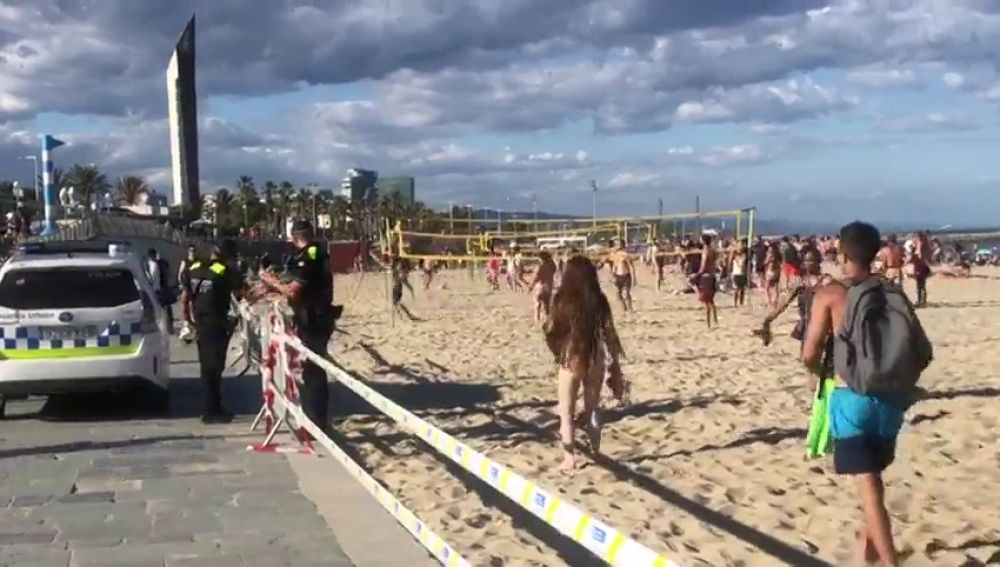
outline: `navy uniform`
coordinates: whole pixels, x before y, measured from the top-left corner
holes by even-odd
[[[205,405],[202,420],[207,423],[231,421],[232,415],[223,408],[221,396],[222,374],[225,368],[228,345],[233,328],[233,322],[229,315],[232,296],[242,292],[243,283],[238,271],[224,262],[222,255],[217,253],[208,261],[196,260],[190,265],[185,279],[182,283],[191,303],[191,309],[197,333],[197,342],[201,376],[205,389]],[[223,248],[236,247],[232,244],[223,244]]]
[[[324,246],[312,239],[304,246],[296,250],[290,263],[289,272],[292,279],[302,284],[302,289],[290,302],[297,331],[304,345],[312,351],[324,357],[328,356],[328,345],[335,326],[332,273],[329,258]],[[328,424],[328,382],[326,372],[314,363],[306,360],[303,369],[303,382],[300,393],[304,412],[313,423],[325,430]],[[308,223],[301,223],[305,228]]]

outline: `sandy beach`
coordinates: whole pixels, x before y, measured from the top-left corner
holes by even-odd
[[[718,295],[720,328],[707,333],[695,296],[655,291],[652,273],[641,267],[633,314],[623,314],[615,303],[616,321],[627,356],[623,369],[633,385],[632,405],[607,411],[602,458],[570,477],[558,475],[554,367],[531,313],[531,297],[511,292],[489,293],[482,277],[458,271],[440,273],[431,290],[424,293],[417,273],[410,277],[417,295],[403,300],[422,322],[391,321],[383,274],[338,277],[336,295],[347,308],[333,351],[337,360],[385,393],[481,451],[564,496],[682,565],[846,564],[861,508],[849,479],[836,477],[829,459],[804,461],[809,402],[805,371],[797,359],[798,343],[788,337],[795,314],[778,319],[775,344],[765,349],[749,332],[765,314],[762,295],[754,294],[755,307],[732,308],[730,295]],[[931,306],[919,313],[936,348],[936,359],[920,383],[932,393],[908,413],[894,465],[886,472],[887,500],[899,549],[909,556],[905,565],[972,565],[1000,561],[1000,335],[1000,270],[976,269],[984,278],[957,280],[932,277],[929,287]],[[367,411],[353,413],[336,426],[379,478],[475,565],[587,565],[591,559],[571,542],[520,513],[503,498],[444,464],[422,443],[400,432],[389,420]],[[606,293],[613,293],[606,274],[601,274]],[[667,287],[678,287],[680,279],[673,275]]]

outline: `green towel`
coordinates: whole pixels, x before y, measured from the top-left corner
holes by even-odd
[[[819,383],[816,395],[813,399],[812,411],[806,440],[807,450],[806,454],[807,458],[816,458],[825,456],[830,451],[830,427],[829,400],[837,382],[832,378],[822,378]]]

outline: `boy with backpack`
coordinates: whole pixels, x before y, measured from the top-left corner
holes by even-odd
[[[871,273],[871,264],[881,246],[880,234],[873,225],[854,221],[840,230],[841,265],[845,281],[832,283],[816,291],[803,346],[803,362],[816,375],[822,372],[824,355],[832,335],[833,362],[837,383],[829,401],[830,433],[833,439],[835,472],[855,477],[862,503],[863,520],[858,536],[855,557],[856,565],[876,561],[883,566],[896,566],[895,552],[881,474],[894,459],[896,439],[902,425],[904,413],[915,400],[917,379],[932,359],[932,348],[910,302],[900,288]]]

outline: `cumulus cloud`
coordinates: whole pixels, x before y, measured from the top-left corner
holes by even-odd
[[[958,89],[962,88],[966,84],[965,78],[962,74],[955,72],[948,72],[943,74],[941,78],[942,83],[949,88]]]

